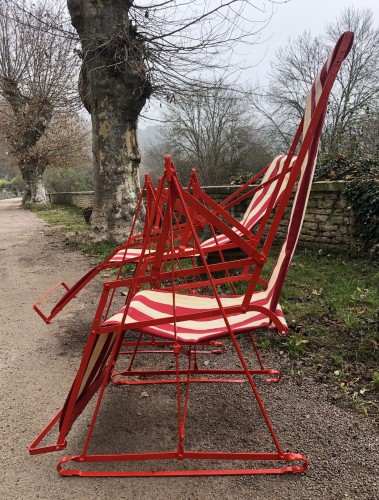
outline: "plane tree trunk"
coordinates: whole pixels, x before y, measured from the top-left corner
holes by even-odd
[[[95,195],[91,223],[92,231],[96,239],[107,239],[118,242],[124,241],[130,229],[140,189],[139,182],[139,172],[140,154],[137,137],[137,128],[138,118],[147,98],[152,93],[144,61],[143,46],[129,18],[129,10],[132,2],[127,0],[94,1],[90,0],[68,0],[68,6],[72,22],[80,37],[82,46],[82,65],[79,86],[80,94],[84,105],[91,115],[92,125],[95,180]]]
[[[21,173],[23,178],[25,182],[25,193],[23,199],[23,204],[46,204],[46,193],[44,181],[43,176],[45,169],[41,169],[39,165],[34,162],[30,162],[28,165],[24,165],[20,166]]]
[[[39,157],[36,147],[38,142],[45,132],[46,129],[50,123],[53,115],[53,105],[48,101],[38,98],[27,98],[20,91],[16,82],[10,78],[3,78],[2,87],[3,93],[11,107],[14,114],[14,121],[6,131],[6,135],[13,153],[18,158],[18,163],[26,188],[23,203],[30,204],[46,204],[46,192],[43,177],[47,164]]]

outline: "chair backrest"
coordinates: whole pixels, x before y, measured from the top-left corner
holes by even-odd
[[[255,193],[240,222],[247,228],[252,229],[258,222],[265,210],[268,201],[274,189],[277,177],[281,172],[285,163],[286,157],[285,155],[280,155],[272,161],[262,178],[261,184],[262,188]],[[277,198],[276,203],[278,203],[285,187],[286,181],[282,182]],[[292,161],[296,161],[294,157]],[[286,177],[288,180],[288,173]]]
[[[328,102],[328,97],[340,67],[351,48],[353,41],[353,33],[347,31],[339,39],[333,51],[318,74],[307,96],[304,114],[287,156],[278,156],[267,169],[261,184],[264,188],[256,192],[243,218],[240,222],[247,230],[261,223],[257,234],[257,241],[263,241],[262,249],[263,255],[268,255],[296,182],[298,185],[289,223],[286,240],[269,281],[269,287],[272,292],[272,309],[276,308],[287,271],[298,240],[313,178],[320,138]],[[201,248],[206,249],[214,244],[215,237],[204,241]],[[230,239],[226,236],[222,236],[217,239],[218,244],[225,243]],[[278,209],[271,224],[268,223],[276,205]],[[253,282],[246,296],[251,297],[255,285]],[[232,227],[237,234],[243,235],[238,227]],[[301,140],[301,144],[296,158],[295,152]],[[269,232],[265,239],[265,231]]]
[[[268,283],[268,289],[271,295],[271,301],[270,306],[271,310],[275,310],[278,303],[281,292],[299,237],[311,188],[317,157],[318,149],[328,102],[329,95],[341,65],[351,49],[354,36],[352,32],[346,32],[339,39],[333,51],[318,74],[308,94],[303,119],[300,126],[302,137],[302,144],[298,153],[296,169],[299,173],[298,185],[293,203],[286,237]],[[283,212],[289,198],[289,193],[283,196],[281,210]],[[271,235],[267,241],[267,247],[263,246],[263,253],[268,252],[272,242]]]
[[[287,155],[279,155],[260,173],[261,181],[259,185],[239,196],[235,197],[232,203],[228,202],[220,205],[228,208],[240,203],[247,198],[252,198],[240,222],[245,228],[251,231],[259,224],[266,211],[267,207],[287,159]],[[230,240],[224,235],[219,235],[216,237],[212,237],[206,240],[202,244],[202,248],[206,249],[214,247],[215,245],[219,246],[227,244]],[[279,189],[277,193],[273,208],[277,207],[289,178],[289,171],[281,181]],[[251,186],[251,179],[246,185],[241,187],[238,191],[241,192],[245,189]],[[292,157],[290,164],[291,169],[297,157]],[[241,234],[237,228],[233,227],[237,234]],[[253,178],[259,180],[259,174]]]

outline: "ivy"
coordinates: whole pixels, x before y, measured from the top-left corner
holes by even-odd
[[[238,172],[228,178],[228,185],[243,185],[249,181],[255,174],[251,172]]]
[[[375,254],[379,254],[379,157],[369,157],[353,156],[342,153],[336,156],[325,156],[319,159],[318,164],[316,169],[315,180],[345,180],[345,185],[344,194],[350,204],[354,214],[356,234],[361,242],[362,249],[369,250]]]

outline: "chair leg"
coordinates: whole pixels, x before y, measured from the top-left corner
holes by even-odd
[[[235,338],[232,337],[234,345],[245,375],[253,393],[253,398],[257,403],[276,450],[275,452],[188,451],[184,447],[185,435],[185,429],[190,388],[190,382],[193,359],[188,358],[188,362],[186,379],[183,380],[179,363],[181,345],[174,345],[177,398],[177,423],[178,441],[176,449],[172,451],[162,451],[143,453],[91,454],[87,452],[93,428],[107,381],[105,376],[100,392],[83,450],[80,455],[62,458],[58,463],[57,469],[61,475],[68,476],[98,477],[111,476],[127,477],[136,476],[199,476],[269,474],[297,473],[306,472],[308,465],[306,457],[301,454],[289,452],[283,452],[266,411],[259,393],[241,350]],[[227,461],[262,462],[272,462],[272,466],[255,468],[231,468],[209,469],[185,468],[179,469],[180,464],[186,461],[195,461],[198,460],[219,462],[221,467],[226,465]],[[83,470],[79,468],[69,468],[69,462],[81,464],[87,463],[152,462],[150,469],[130,470]],[[161,467],[161,463],[166,461],[175,463],[172,470],[169,465],[165,468]],[[161,461],[159,469],[157,471],[157,461]],[[185,389],[180,387],[185,382]]]
[[[111,381],[117,385],[141,385],[158,384],[175,383],[175,378],[167,379],[168,376],[175,377],[176,373],[174,369],[160,370],[136,370],[133,366],[138,354],[145,354],[151,351],[140,350],[140,346],[149,345],[160,345],[155,342],[160,342],[166,346],[165,350],[158,349],[150,352],[155,354],[160,353],[173,355],[173,341],[158,341],[154,339],[145,343],[142,340],[142,335],[139,335],[138,339],[133,341],[134,349],[129,353],[123,352],[131,355],[129,364],[126,370],[112,372]],[[217,348],[213,350],[199,350],[197,346],[188,347],[184,346],[180,346],[180,354],[186,355],[192,357],[194,361],[191,370],[191,383],[200,382],[210,382],[214,383],[219,382],[223,383],[228,382],[235,383],[240,382],[246,382],[246,379],[229,378],[233,376],[239,376],[244,374],[244,370],[206,369],[200,369],[197,363],[198,355],[220,353],[226,350],[224,343],[217,341],[212,341],[203,345]],[[255,340],[253,332],[248,333],[260,369],[249,370],[252,375],[268,375],[265,382],[272,383],[276,383],[280,381],[282,376],[280,371],[275,369],[268,369],[264,366],[261,355]],[[227,375],[228,378],[215,379],[213,375]],[[181,370],[179,375],[186,375],[186,371]],[[154,377],[164,377],[160,379],[151,379],[152,375]],[[141,380],[135,380],[141,377]]]
[[[249,334],[257,359],[257,360],[262,371],[265,372],[267,371],[263,364],[260,352],[256,343],[253,332],[250,331]],[[278,370],[271,370],[272,377],[265,379],[267,383],[277,383],[281,380],[282,376],[281,372]]]

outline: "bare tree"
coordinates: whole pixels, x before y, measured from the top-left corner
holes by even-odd
[[[378,123],[379,113],[379,28],[374,26],[373,12],[369,10],[357,10],[353,8],[346,8],[336,22],[329,25],[326,32],[329,42],[337,37],[340,32],[348,30],[355,32],[355,43],[349,56],[346,61],[346,66],[342,67],[338,78],[339,86],[332,96],[332,104],[327,124],[324,146],[327,151],[334,154],[341,148],[350,153],[378,154],[378,139],[371,140],[370,136],[372,131]]]
[[[227,90],[223,81],[210,84],[209,89],[196,92],[191,96],[182,97],[176,104],[171,106],[165,117],[166,124],[161,131],[162,139],[156,144],[149,148],[145,164],[157,162],[162,153],[162,146],[175,154],[176,165],[183,178],[187,178],[191,168],[196,168],[201,182],[206,185],[219,184],[225,184],[231,176],[247,172],[256,172],[265,165],[271,156],[268,146],[263,142],[257,125],[257,121],[251,113],[249,100],[244,94],[231,89]]]
[[[304,106],[306,91],[330,48],[343,31],[353,31],[355,35],[355,43],[337,78],[337,82],[331,94],[321,146],[322,151],[333,154],[342,149],[348,152],[357,152],[361,146],[367,146],[368,135],[364,136],[370,130],[372,123],[376,121],[379,99],[379,29],[373,26],[373,13],[369,10],[358,10],[354,8],[346,8],[337,21],[329,24],[323,36],[314,37],[307,32],[293,40],[284,48],[280,48],[272,65],[271,85],[258,106],[259,111],[264,114],[267,120],[268,128],[272,138],[287,146],[289,137],[293,136],[293,128],[298,121]]]
[[[52,119],[44,134],[30,153],[37,158],[39,163],[47,166],[51,168],[71,168],[83,164],[88,164],[91,160],[91,135],[88,125],[80,115],[73,111],[67,111],[66,113],[57,113]]]
[[[91,128],[89,123],[76,113],[71,112],[64,114],[59,114],[54,118],[45,133],[39,144],[40,152],[41,156],[45,159],[47,166],[45,177],[46,187],[51,191],[85,191],[94,189],[94,185],[91,146]]]
[[[228,64],[232,48],[237,42],[251,42],[269,20],[271,0],[257,0],[253,2],[246,0],[207,0],[203,1],[177,0],[109,0],[105,1],[83,0],[67,0],[72,22],[80,37],[81,45],[82,68],[79,87],[82,100],[92,119],[95,184],[95,202],[91,223],[93,232],[101,238],[123,240],[129,229],[139,191],[138,171],[140,162],[140,154],[137,138],[137,120],[148,98],[154,94],[169,101],[177,100],[179,94],[187,94],[200,85],[199,72],[219,69],[223,71]],[[254,17],[258,10],[267,9],[263,15],[259,12],[260,24],[254,25],[242,16],[246,7],[252,8],[248,16]]]
[[[36,160],[40,169],[44,169],[44,184],[50,189],[60,185],[69,186],[70,182],[62,183],[62,177],[68,175],[71,179],[75,178],[80,179],[84,177],[93,176],[91,148],[91,136],[88,123],[78,114],[72,110],[65,113],[56,113],[47,127],[44,133],[36,144],[28,150],[28,155]],[[14,118],[8,103],[4,100],[0,105],[0,175],[2,170],[6,173],[8,178],[17,177],[17,160],[9,153],[10,147],[7,138]],[[93,189],[93,179],[89,179],[88,186],[80,189]],[[1,163],[5,163],[5,168],[1,169]],[[58,178],[55,182],[54,177]]]
[[[16,160],[10,153],[8,144],[7,143],[6,138],[2,132],[2,119],[3,121],[2,103],[0,99],[0,176],[4,175],[9,176],[15,176],[18,172]]]
[[[26,0],[0,0],[0,94],[8,103],[6,133],[10,151],[16,158],[26,185],[26,193],[23,201],[27,203],[42,203],[46,201],[43,177],[46,166],[38,152],[37,145],[55,114],[78,105],[76,86],[77,62],[73,49],[76,43],[73,37],[63,38],[57,35],[56,29],[64,26],[63,2],[59,1],[51,3],[46,0],[38,1],[30,7]]]

